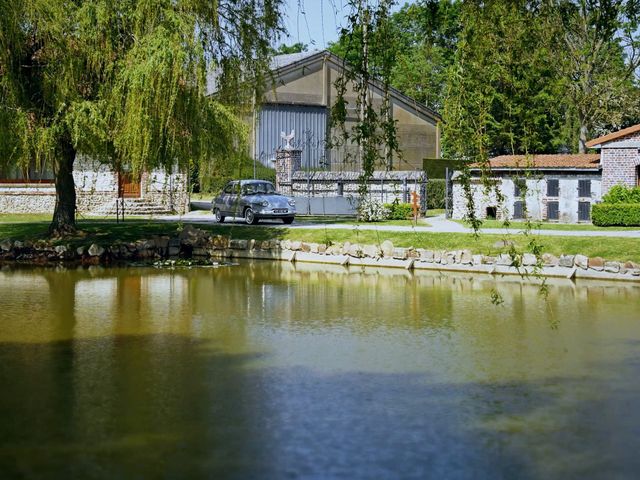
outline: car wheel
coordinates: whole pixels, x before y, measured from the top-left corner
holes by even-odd
[[[258,219],[256,218],[254,213],[252,209],[250,208],[246,208],[244,218],[246,223],[250,225],[254,225],[258,223]]]
[[[284,217],[283,220],[284,224],[292,224],[294,220],[294,217]]]
[[[215,220],[219,223],[223,223],[225,219],[225,216],[223,216],[218,208],[216,208],[213,213],[214,215]]]

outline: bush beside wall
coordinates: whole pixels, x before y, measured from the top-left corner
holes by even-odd
[[[391,220],[404,220],[412,217],[413,215],[412,205],[409,203],[392,202],[385,205],[389,212],[387,218]]]
[[[427,209],[444,209],[445,207],[446,181],[443,179],[435,179],[429,178],[427,182]]]
[[[603,203],[593,205],[591,214],[593,224],[599,226],[640,226],[640,203]]]

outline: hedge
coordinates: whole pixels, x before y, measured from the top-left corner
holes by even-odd
[[[599,226],[640,226],[640,203],[614,203],[610,204],[604,203],[593,205],[591,214],[593,224]]]
[[[384,204],[384,207],[388,209],[388,214],[387,218],[391,220],[402,220],[406,219],[411,218],[413,214],[412,205],[409,203],[392,202],[394,203],[390,203]]]
[[[445,209],[445,201],[446,185],[444,179],[435,179],[429,178],[427,182],[427,209]]]

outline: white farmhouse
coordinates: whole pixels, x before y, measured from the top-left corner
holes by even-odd
[[[591,148],[600,150],[600,154],[504,155],[489,159],[490,181],[494,186],[488,188],[481,177],[481,168],[477,165],[471,167],[471,193],[476,217],[482,219],[520,220],[525,218],[564,223],[591,222],[591,205],[599,202],[612,186],[619,184],[631,187],[640,185],[640,124],[593,140],[586,144]],[[467,217],[469,202],[464,193],[460,171],[453,175],[453,202],[452,217],[457,220]],[[496,191],[503,197],[499,200]]]

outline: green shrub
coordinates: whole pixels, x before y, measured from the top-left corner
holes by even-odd
[[[396,201],[384,205],[389,211],[387,218],[391,220],[404,220],[412,217],[413,213],[411,203],[402,203],[396,200]]]
[[[599,226],[640,226],[640,203],[603,203],[593,205],[591,214],[593,224]]]
[[[357,213],[359,221],[366,222],[378,222],[383,221],[389,218],[389,209],[379,201],[371,198],[372,197],[365,197],[359,204]]]
[[[607,194],[603,196],[603,202],[609,204],[617,204],[621,203],[628,204],[633,204],[640,203],[640,187],[629,188],[622,185],[616,185],[611,188]]]
[[[445,207],[446,181],[443,179],[428,179],[427,184],[427,195],[427,209],[444,209]]]

